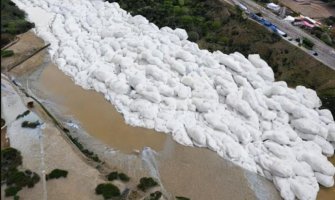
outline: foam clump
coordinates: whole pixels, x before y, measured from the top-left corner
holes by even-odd
[[[166,27],[160,29],[142,16],[133,16],[121,9],[117,3],[81,0],[74,2],[70,0],[55,1],[51,0],[14,0],[30,17],[37,6],[52,17],[47,24],[35,18],[31,18],[36,25],[35,31],[47,42],[51,43],[49,50],[53,60],[63,72],[72,77],[75,83],[86,89],[93,89],[101,93],[122,112],[126,122],[131,125],[150,128],[170,134],[178,142],[184,145],[206,147],[216,152],[221,156],[248,170],[255,172],[273,181],[284,199],[316,199],[320,184],[327,187],[333,187],[335,169],[325,156],[333,156],[335,143],[335,125],[333,117],[328,110],[320,109],[321,101],[313,90],[300,86],[290,89],[285,82],[274,82],[274,73],[267,63],[257,55],[249,55],[248,59],[238,52],[228,55],[218,51],[211,53],[206,50],[200,50],[196,44],[188,41],[185,30]]]

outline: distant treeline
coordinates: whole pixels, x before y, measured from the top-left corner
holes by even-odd
[[[1,0],[1,47],[5,46],[8,43],[13,39],[16,34],[21,34],[34,27],[34,24],[29,22],[25,20],[25,13],[17,7],[15,3],[14,3],[10,0]]]

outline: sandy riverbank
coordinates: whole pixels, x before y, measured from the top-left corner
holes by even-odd
[[[25,105],[30,99],[26,98],[16,90],[12,86],[9,81],[2,77],[1,82],[8,92],[2,92],[1,98],[4,117],[6,121],[11,122],[8,126],[7,133],[11,143],[11,147],[20,150],[23,157],[23,167],[36,172],[40,175],[41,179],[33,188],[25,188],[19,192],[20,199],[28,200],[39,199],[100,199],[95,195],[94,190],[97,184],[103,181],[98,170],[88,164],[82,156],[69,145],[60,132],[53,124],[45,119],[42,119],[33,112],[32,112],[23,119],[15,120],[16,116],[22,113],[27,109]],[[47,181],[43,180],[44,172],[48,173],[56,168],[64,169],[69,172],[67,178]],[[33,129],[21,128],[21,124],[23,120],[33,121],[37,120],[44,122],[43,126]],[[37,110],[31,110],[38,112]]]

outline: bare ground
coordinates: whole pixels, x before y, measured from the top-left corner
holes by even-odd
[[[334,16],[335,14],[335,7],[332,7],[325,3],[319,0],[304,0],[300,1],[290,0],[280,0],[278,1],[288,7],[294,11],[306,16],[317,19],[326,18],[330,16]]]

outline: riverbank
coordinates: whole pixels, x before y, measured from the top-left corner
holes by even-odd
[[[25,188],[19,192],[20,199],[76,199],[98,199],[94,193],[94,189],[97,184],[103,181],[98,170],[89,165],[81,155],[67,143],[58,129],[49,121],[45,118],[42,119],[33,112],[37,112],[38,106],[23,119],[16,120],[17,115],[21,114],[27,109],[25,105],[31,100],[15,89],[11,83],[6,77],[2,76],[1,82],[6,91],[2,91],[1,99],[4,119],[8,122],[12,122],[8,124],[7,133],[10,140],[10,146],[21,151],[23,159],[23,168],[29,169],[38,173],[42,180],[32,188]],[[70,175],[65,179],[59,179],[45,182],[44,175],[56,168],[66,169]],[[21,128],[21,124],[23,120],[35,121],[37,120],[43,123],[42,127],[38,127],[34,129]],[[3,196],[2,199],[10,199]]]

